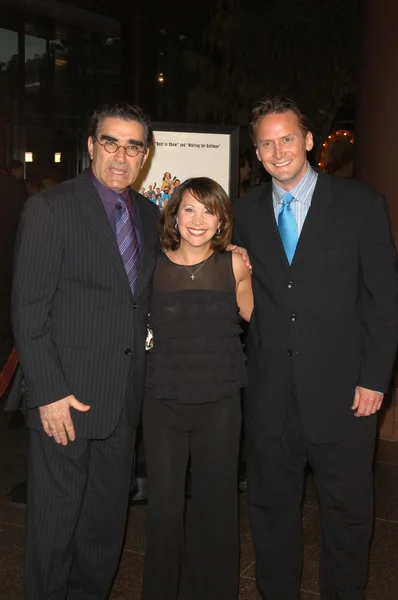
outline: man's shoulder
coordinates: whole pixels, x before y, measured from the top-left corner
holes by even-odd
[[[142,211],[144,215],[147,215],[150,219],[158,220],[160,213],[157,205],[155,204],[147,198],[146,198],[140,193],[133,189],[132,188],[130,192],[133,197],[135,202],[138,204],[140,211]]]
[[[266,182],[255,187],[250,190],[245,194],[236,200],[233,205],[235,214],[237,216],[247,213],[247,211],[256,206],[259,201],[266,198],[272,191],[272,182]]]
[[[41,190],[37,193],[29,198],[27,204],[32,205],[40,205],[45,204],[56,211],[58,207],[65,207],[76,198],[91,192],[97,194],[94,186],[90,178],[85,170],[73,178],[69,179],[50,187]]]
[[[368,202],[372,203],[376,201],[382,201],[381,194],[368,184],[352,178],[341,178],[323,173],[319,173],[318,177],[318,181],[321,185],[325,183],[330,186],[331,192],[336,199],[340,198],[344,200],[358,201],[364,203]]]
[[[56,199],[64,197],[69,195],[73,195],[75,193],[76,185],[79,181],[79,177],[75,177],[75,178],[67,180],[45,190],[42,192],[48,197],[53,197]]]
[[[47,205],[50,209],[55,210],[58,204],[65,201],[69,198],[73,197],[75,192],[75,179],[71,179],[66,181],[44,189],[33,195],[26,201],[25,208],[28,211],[40,206]]]

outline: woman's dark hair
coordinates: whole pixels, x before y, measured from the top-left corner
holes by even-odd
[[[126,103],[119,103],[114,105],[104,104],[98,107],[90,118],[88,126],[88,135],[93,138],[97,138],[102,124],[103,120],[107,118],[118,118],[127,121],[135,121],[141,124],[144,129],[144,142],[146,149],[151,144],[153,136],[152,124],[149,118],[142,110],[139,106]]]
[[[164,251],[179,249],[181,236],[176,226],[176,219],[179,208],[185,192],[191,193],[194,198],[205,206],[210,212],[218,217],[220,221],[220,232],[215,235],[212,241],[212,245],[215,250],[225,250],[231,241],[233,224],[233,217],[232,206],[229,198],[222,186],[212,179],[205,177],[189,178],[176,188],[173,194],[169,199],[161,216],[159,222],[159,234],[161,246]]]
[[[258,123],[262,118],[271,114],[282,114],[291,111],[296,115],[300,127],[305,137],[309,130],[309,126],[307,117],[300,109],[296,102],[288,98],[281,96],[273,96],[275,97],[263,98],[256,102],[252,110],[249,123],[249,130],[251,138],[254,144],[256,144],[256,131]]]

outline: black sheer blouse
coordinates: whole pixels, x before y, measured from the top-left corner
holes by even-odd
[[[241,330],[236,297],[236,285],[232,265],[232,254],[228,252],[215,252],[205,263],[186,267],[173,263],[164,254],[160,254],[155,272],[149,322],[154,335],[154,346],[148,353],[146,388],[147,396],[158,399],[173,399],[185,404],[194,404],[212,402],[235,394],[247,384],[244,352],[240,337]]]

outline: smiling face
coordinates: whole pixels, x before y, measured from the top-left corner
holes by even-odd
[[[181,202],[177,213],[176,220],[181,237],[180,248],[187,246],[198,248],[202,247],[208,244],[210,248],[212,240],[216,233],[216,231],[220,224],[220,220],[218,216],[211,213],[207,207],[196,199],[187,189],[183,194]]]
[[[258,123],[256,130],[256,154],[266,170],[273,178],[276,184],[286,191],[291,190],[303,177],[307,168],[306,152],[313,148],[313,138],[310,132],[304,133],[301,128],[297,117],[293,111],[289,110],[280,114],[271,114],[263,117]]]
[[[117,192],[121,192],[133,183],[137,178],[148,157],[148,149],[145,149],[144,136],[144,128],[142,124],[136,121],[126,121],[120,118],[108,117],[101,122],[98,133],[98,142],[91,137],[88,139],[88,148],[90,157],[92,161],[91,167],[96,178],[107,187]],[[120,146],[136,145],[145,152],[139,152],[136,157],[129,157],[126,153],[125,149],[121,147],[113,154],[108,153],[102,144],[107,141],[114,141]]]

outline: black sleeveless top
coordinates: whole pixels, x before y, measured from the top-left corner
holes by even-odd
[[[159,255],[154,277],[149,323],[154,335],[154,345],[147,355],[147,366],[146,389],[147,396],[157,399],[173,399],[185,404],[195,404],[212,402],[235,394],[247,384],[244,352],[240,339],[241,328],[236,299],[236,285],[232,265],[232,252],[214,252],[203,265],[199,264],[186,267],[173,263],[163,253]],[[191,279],[191,273],[195,273],[195,278]]]

